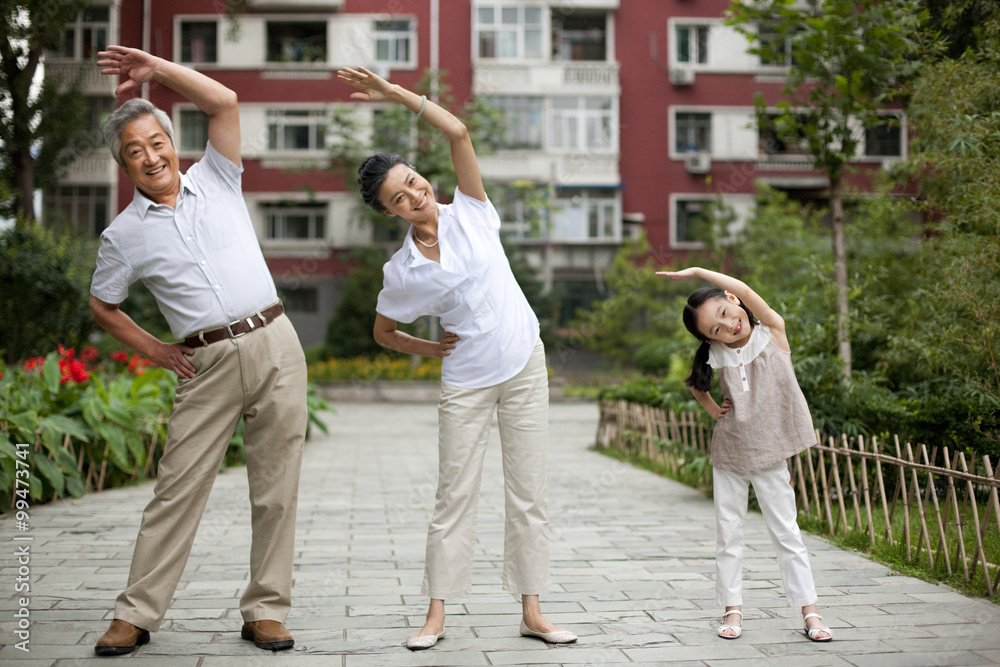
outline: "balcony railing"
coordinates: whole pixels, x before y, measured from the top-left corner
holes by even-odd
[[[564,94],[620,95],[619,71],[618,63],[592,62],[555,62],[536,64],[512,63],[508,64],[480,61],[474,70],[474,92],[481,95],[512,94],[550,94],[554,91]]]
[[[45,66],[46,78],[58,77],[66,84],[73,82],[77,76],[81,76],[80,83],[82,93],[90,95],[106,94],[113,95],[120,79],[116,76],[101,75],[99,68],[92,61],[75,61],[58,60],[54,61],[46,61]]]

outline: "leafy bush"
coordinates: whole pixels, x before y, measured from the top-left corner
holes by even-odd
[[[95,329],[88,306],[90,277],[93,270],[94,250],[68,235],[58,237],[38,223],[21,222],[0,232],[0,283],[3,287],[0,297],[0,352],[7,364],[14,364],[17,360],[41,355],[61,343],[77,346]]]
[[[59,346],[58,351],[12,366],[0,365],[0,512],[10,508],[17,497],[16,478],[19,442],[29,445],[31,470],[27,492],[32,501],[40,502],[131,483],[153,476],[167,436],[167,419],[172,410],[177,376],[136,355],[118,351],[101,360],[96,348],[88,347],[79,352]],[[330,407],[309,387],[309,426],[327,430],[317,413]],[[245,462],[241,426],[235,433],[225,458],[227,466]]]
[[[383,354],[373,358],[359,357],[348,359],[332,359],[309,364],[309,377],[311,381],[352,381],[361,380],[365,381],[384,380],[421,380],[440,381],[441,359],[427,358],[421,357],[419,363],[414,365],[410,356],[392,356]]]

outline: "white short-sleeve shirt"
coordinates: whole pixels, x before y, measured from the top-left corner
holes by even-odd
[[[409,323],[423,315],[438,316],[445,331],[455,333],[459,338],[456,348],[442,362],[442,382],[461,388],[480,388],[492,386],[508,380],[524,368],[538,340],[539,323],[513,275],[499,238],[500,219],[492,204],[474,199],[456,189],[453,204],[439,204],[438,231],[440,263],[427,259],[417,249],[411,226],[402,248],[384,265],[384,286],[378,297],[377,312],[395,321]]]
[[[175,338],[182,339],[197,332],[221,326],[265,308],[277,300],[276,289],[260,248],[241,190],[241,168],[223,156],[209,143],[204,157],[181,176],[181,192],[174,207],[154,203],[136,188],[133,200],[102,233],[96,268],[91,285],[91,294],[106,303],[119,304],[127,297],[130,284],[139,279],[150,289]]]

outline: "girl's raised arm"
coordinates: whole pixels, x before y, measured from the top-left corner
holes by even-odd
[[[734,295],[752,311],[757,318],[771,330],[773,339],[778,347],[787,351],[789,347],[787,340],[783,318],[779,315],[752,289],[742,281],[725,274],[698,267],[690,267],[676,272],[657,272],[656,275],[663,275],[676,280],[685,280],[696,278],[708,281]]]
[[[459,189],[466,195],[481,201],[486,201],[486,195],[475,151],[466,126],[461,120],[439,105],[396,84],[392,84],[364,67],[344,68],[338,71],[338,78],[356,88],[358,92],[352,93],[351,99],[373,102],[390,101],[402,104],[437,130],[449,141],[453,165],[455,170]]]

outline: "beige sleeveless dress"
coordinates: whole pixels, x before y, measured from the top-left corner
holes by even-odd
[[[758,324],[754,328],[747,343],[743,347],[734,349],[719,343],[711,343],[708,364],[718,372],[720,384],[724,397],[732,400],[732,409],[714,425],[710,460],[713,467],[734,472],[746,472],[768,468],[814,445],[816,440],[809,408],[795,376],[790,353],[775,347],[768,326]]]

